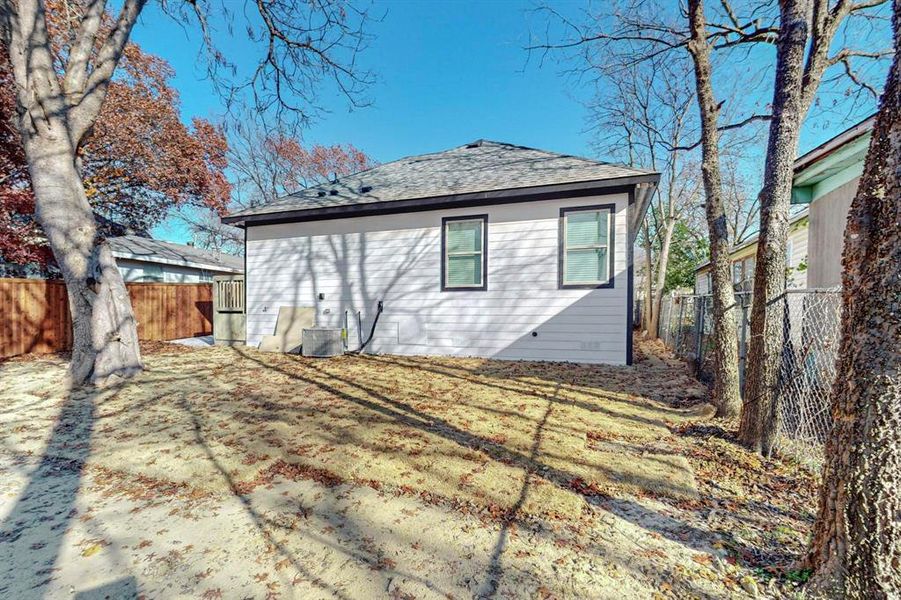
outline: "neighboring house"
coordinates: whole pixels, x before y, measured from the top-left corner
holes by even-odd
[[[856,193],[871,138],[875,116],[871,116],[795,160],[792,204],[808,204],[810,221],[807,287],[814,288],[834,287],[841,284],[841,257],[849,207]]]
[[[786,256],[788,272],[788,288],[807,288],[808,256],[808,232],[809,222],[808,211],[804,209],[791,216],[789,223],[789,233],[786,250]],[[730,255],[732,266],[732,281],[736,290],[752,291],[758,243],[758,235],[756,234],[748,239],[732,248]],[[695,270],[695,294],[709,294],[712,290],[710,262],[706,261]]]
[[[205,250],[188,245],[177,244],[134,235],[127,235],[108,239],[119,269],[126,282],[148,282],[187,283],[210,282],[214,275],[227,275],[243,272],[243,261],[242,257]]]
[[[363,338],[370,332],[380,302],[384,307],[368,349],[378,353],[469,356],[624,364],[631,362],[632,250],[634,237],[660,175],[656,173],[507,144],[481,140],[446,151],[404,158],[227,217],[222,221],[245,228],[247,343],[253,345],[274,332],[280,306],[313,307],[318,325],[336,327],[353,326],[357,310],[363,314]],[[349,336],[352,349],[357,336]]]
[[[787,251],[789,264],[789,288],[830,288],[841,284],[841,257],[849,207],[855,195],[869,145],[875,116],[871,116],[795,160],[792,196],[792,204],[807,206],[792,218]],[[748,279],[752,279],[757,247],[757,235],[732,249],[730,256],[733,262],[733,282],[749,290]],[[708,262],[696,269],[696,293],[709,293],[711,288]]]

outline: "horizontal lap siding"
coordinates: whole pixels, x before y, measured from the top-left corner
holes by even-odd
[[[0,359],[27,353],[45,353],[65,350],[71,347],[71,323],[65,285],[60,281],[16,279],[0,279]],[[166,340],[212,334],[212,284],[160,284],[128,283],[127,286],[138,325],[138,337],[143,340]]]
[[[626,358],[627,266],[627,195],[619,195],[313,222],[249,227],[247,254],[247,342],[257,344],[262,336],[274,333],[279,306],[315,306],[318,326],[343,326],[344,310],[362,311],[367,334],[378,300],[383,300],[385,309],[371,346],[374,352],[405,354],[438,354],[504,358],[624,363]],[[615,203],[615,287],[611,289],[557,289],[559,208]],[[441,291],[441,217],[488,213],[488,291]]]
[[[808,248],[809,228],[805,226],[789,233],[789,239],[791,242],[791,254],[788,258],[788,267],[792,269],[789,282],[789,287],[798,288],[806,288],[808,284],[807,279],[807,269],[800,269],[799,266],[808,263]]]

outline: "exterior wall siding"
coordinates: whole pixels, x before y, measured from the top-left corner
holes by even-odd
[[[159,281],[163,283],[196,283],[211,282],[214,275],[227,275],[231,273],[209,271],[191,267],[158,263],[150,263],[129,259],[117,258],[116,262],[120,272],[126,282],[140,282]],[[151,279],[161,275],[162,279]]]
[[[788,288],[808,288],[809,258],[809,230],[808,219],[804,219],[799,225],[793,226],[789,233],[788,239],[787,266],[791,270],[787,282]],[[695,272],[695,294],[708,294],[712,292],[708,276],[710,272],[709,265]],[[756,257],[758,247],[757,242],[730,255],[730,261],[734,262],[749,257]]]
[[[849,209],[857,190],[859,178],[847,183],[819,198],[810,205],[810,250],[808,276],[810,287],[832,287],[841,285],[841,277],[842,269],[841,260],[844,243],[844,234]]]
[[[249,227],[246,234],[247,342],[256,346],[263,335],[274,333],[279,306],[314,306],[319,326],[343,327],[345,311],[351,311],[349,346],[354,349],[358,335],[354,324],[356,311],[363,312],[363,336],[369,332],[378,301],[384,301],[384,310],[369,349],[378,353],[417,355],[444,355],[625,364],[627,349],[627,194],[617,194],[582,198]],[[560,208],[615,203],[614,287],[606,289],[558,289],[558,234]],[[488,286],[486,291],[441,291],[441,218],[487,213]]]
[[[809,227],[805,221],[805,225],[797,228],[790,231],[788,239],[790,246],[790,252],[787,257],[787,266],[790,270],[787,285],[788,288],[804,288],[808,287],[808,270],[806,266],[808,263],[808,247]]]

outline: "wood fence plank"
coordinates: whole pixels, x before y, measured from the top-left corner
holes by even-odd
[[[65,285],[60,281],[13,279],[0,279],[0,359],[29,352],[42,353],[61,351],[71,347],[72,339],[71,322]],[[138,325],[138,337],[143,340],[166,340],[212,334],[212,283],[195,284],[129,283],[127,286]]]

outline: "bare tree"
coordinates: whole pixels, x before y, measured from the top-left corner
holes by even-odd
[[[808,560],[814,571],[814,586],[824,591],[834,588],[836,595],[851,598],[901,598],[901,352],[901,219],[901,22],[901,1],[894,0],[895,55],[883,95],[863,173],[850,209],[844,244],[842,332],[836,379],[832,395],[832,412],[835,422],[826,445],[826,458],[818,514]]]
[[[87,199],[77,161],[78,151],[97,118],[112,79],[146,0],[124,0],[116,17],[106,12],[106,0],[74,0],[65,6],[76,17],[74,29],[59,44],[48,31],[45,0],[0,0],[0,35],[10,57],[16,88],[17,126],[23,142],[36,202],[36,217],[46,235],[67,286],[74,335],[70,377],[75,384],[90,380],[98,384],[134,374],[142,368],[135,323],[126,289],[107,245],[97,236],[97,226]],[[329,79],[353,101],[368,79],[355,68],[355,56],[366,40],[361,28],[366,15],[341,2],[326,0],[310,4],[293,0],[277,0],[270,2],[248,2],[248,32],[264,49],[257,67],[245,80],[231,78],[234,66],[214,47],[205,3],[189,2],[179,6],[164,5],[175,17],[198,25],[208,51],[211,80],[232,100],[248,95],[262,114],[298,114],[302,121],[315,112],[318,87]]]
[[[198,247],[229,254],[243,255],[244,245],[244,231],[239,228],[224,224],[220,216],[216,211],[208,210],[189,210],[179,211],[177,216],[185,223],[192,237],[193,244]]]
[[[608,154],[614,154],[630,165],[659,170],[662,175],[660,185],[650,204],[642,238],[645,254],[651,260],[646,285],[650,285],[646,307],[648,319],[646,330],[651,337],[656,336],[675,224],[702,205],[699,197],[700,179],[696,162],[689,151],[679,149],[689,138],[696,137],[697,120],[693,116],[694,93],[688,77],[691,66],[684,62],[660,59],[643,62],[630,69],[602,70],[596,84],[598,91],[590,105],[591,120],[598,133],[597,146]]]
[[[775,35],[776,54],[771,121],[766,156],[763,187],[760,193],[760,225],[754,284],[754,299],[751,312],[745,395],[738,438],[748,447],[769,456],[772,451],[778,428],[778,390],[783,344],[784,294],[786,287],[786,247],[789,229],[789,213],[794,164],[802,124],[815,98],[824,75],[830,67],[842,65],[853,82],[866,85],[853,73],[850,57],[877,58],[889,54],[891,50],[857,50],[846,47],[836,51],[831,50],[832,43],[844,21],[854,14],[884,3],[885,0],[864,0],[856,3],[849,0],[783,0],[779,6],[778,24],[765,27],[767,39]],[[761,27],[748,25],[730,9],[726,26],[733,28],[736,37],[730,43],[757,39]]]
[[[850,17],[857,16],[877,24],[880,17],[871,11],[887,0],[783,0],[775,13],[771,2],[762,1],[735,3],[723,0],[716,4],[715,11],[693,26],[705,26],[702,32],[692,31],[691,10],[660,1],[628,0],[622,4],[616,3],[602,15],[589,14],[585,24],[576,23],[551,8],[544,9],[565,27],[564,41],[534,45],[531,49],[541,51],[580,48],[590,56],[593,63],[622,68],[694,48],[695,60],[699,50],[706,49],[711,72],[701,79],[710,81],[717,64],[710,56],[716,51],[728,62],[733,79],[737,70],[734,61],[747,59],[748,44],[776,44],[777,55],[773,78],[774,98],[771,114],[738,104],[743,116],[725,124],[718,123],[724,108],[713,87],[708,112],[717,118],[708,120],[708,138],[715,131],[733,131],[755,122],[771,121],[763,190],[760,195],[761,221],[752,320],[751,350],[745,398],[742,409],[740,438],[753,449],[769,454],[774,440],[777,410],[775,388],[779,371],[782,342],[782,304],[773,300],[785,290],[785,256],[792,171],[801,123],[824,82],[835,88],[847,80],[859,94],[876,90],[857,67],[862,62],[874,62],[887,55],[891,50],[858,49],[852,45],[860,41],[853,36],[844,36],[847,45],[839,49],[830,48],[839,31],[848,32]],[[711,244],[725,250],[712,252],[714,273],[724,274],[728,266],[728,231],[724,211],[716,210],[721,216],[712,215],[708,206]],[[720,344],[731,344],[734,334],[718,331],[722,327],[734,329],[734,320],[715,316],[713,354],[731,362],[736,353]],[[738,391],[731,378],[715,382],[715,387],[732,399]],[[731,310],[723,298],[715,301],[720,310]],[[688,6],[703,13],[704,5],[693,1]],[[726,377],[732,367],[719,371],[718,377]],[[721,174],[712,182],[721,187]],[[726,300],[730,291],[721,291]]]
[[[748,180],[747,175],[742,172],[740,162],[735,155],[725,154],[721,156],[723,198],[730,239],[734,245],[740,244],[756,232],[759,219],[759,197]]]
[[[230,207],[232,211],[256,207],[315,184],[320,184],[332,179],[370,168],[376,164],[369,156],[351,144],[337,144],[331,145],[313,144],[305,146],[284,128],[265,129],[253,121],[252,115],[234,118],[228,129],[230,133],[227,157],[232,180],[232,193]],[[197,244],[205,248],[238,252],[243,246],[243,232],[239,229],[223,224],[218,215],[211,211],[189,211],[181,214]]]
[[[716,100],[713,90],[713,76],[710,58],[712,46],[707,34],[707,25],[702,0],[689,0],[688,17],[691,37],[687,47],[694,63],[695,82],[701,119],[702,167],[706,200],[705,207],[709,232],[712,281],[712,309],[714,344],[714,396],[718,417],[737,418],[741,404],[739,391],[738,350],[735,314],[735,300],[731,279],[731,267],[729,258],[730,242],[723,199],[719,155],[719,114],[721,104]]]

